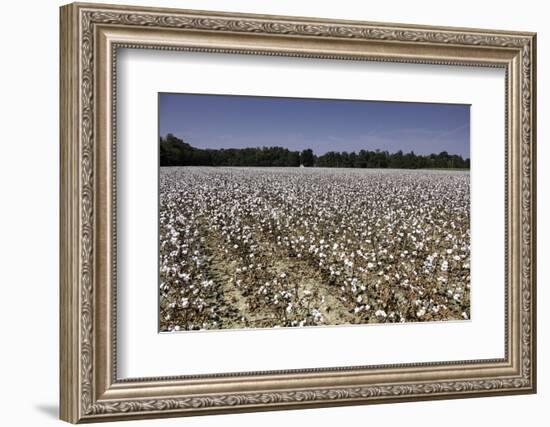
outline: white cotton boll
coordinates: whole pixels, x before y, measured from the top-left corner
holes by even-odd
[[[266,327],[319,324],[320,315],[314,315],[313,309],[327,310],[327,325],[339,324],[351,315],[355,323],[396,321],[424,321],[433,316],[443,320],[461,318],[461,309],[466,311],[470,286],[470,234],[469,229],[470,185],[468,173],[412,171],[306,168],[182,168],[161,168],[159,178],[160,281],[166,284],[159,291],[162,310],[162,329],[173,331],[179,322],[181,329],[254,327],[253,321],[261,315]],[[246,295],[237,314],[226,312],[224,304],[218,304],[227,285],[234,288],[235,296]],[[243,316],[234,325],[227,320]],[[265,307],[277,307],[265,314]],[[204,308],[201,315],[198,310],[202,304]]]

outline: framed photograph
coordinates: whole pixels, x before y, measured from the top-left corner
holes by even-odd
[[[60,101],[61,167],[60,418],[71,423],[528,393],[536,392],[536,330],[535,33],[436,27],[76,3],[61,7],[61,66]]]

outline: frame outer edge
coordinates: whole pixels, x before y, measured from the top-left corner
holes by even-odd
[[[536,32],[487,28],[482,28],[458,26],[442,26],[431,24],[415,24],[391,21],[373,21],[361,19],[343,19],[325,18],[306,15],[300,15],[296,16],[292,15],[265,13],[258,13],[187,8],[177,7],[150,6],[106,3],[100,2],[77,1],[71,4],[83,9],[92,9],[108,11],[118,11],[123,10],[129,13],[149,13],[172,14],[180,14],[183,12],[197,17],[214,18],[252,18],[265,21],[280,20],[297,23],[310,24],[338,24],[343,26],[364,25],[392,28],[405,28],[411,30],[424,30],[441,31],[442,29],[453,32],[465,32],[482,34],[533,37]]]
[[[79,71],[78,56],[78,29],[77,8],[73,5],[60,6],[60,45],[60,82],[60,119],[59,123],[60,143],[60,233],[59,237],[60,253],[60,287],[59,292],[60,309],[59,342],[60,348],[59,361],[60,395],[59,418],[70,423],[78,422],[80,415],[79,361],[80,357],[79,346],[79,265],[78,176],[79,160],[78,149],[79,145],[78,132],[79,113],[78,108],[79,102],[78,75]]]
[[[533,394],[537,393],[537,307],[537,221],[537,113],[537,32],[531,35],[531,73],[530,77],[531,81],[531,105],[530,103],[531,127],[531,203],[530,208],[532,233],[531,252],[531,324],[531,387]]]

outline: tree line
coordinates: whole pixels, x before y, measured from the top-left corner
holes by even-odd
[[[357,153],[353,152],[341,152],[331,151],[319,156],[315,155],[311,149],[306,149],[302,151],[292,151],[282,147],[271,147],[216,149],[202,149],[194,147],[171,134],[167,134],[164,138],[160,137],[160,166],[277,166],[296,167],[300,166],[311,167],[368,168],[403,168],[407,169],[436,168],[445,169],[449,168],[470,169],[470,159],[464,159],[459,155],[452,155],[444,151],[438,154],[419,155],[412,152],[404,153],[400,150],[394,153],[378,150],[373,151],[361,150]]]

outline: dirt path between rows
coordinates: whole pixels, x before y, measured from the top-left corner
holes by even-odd
[[[223,239],[215,232],[209,230],[205,239],[204,244],[210,255],[210,259],[208,267],[210,277],[217,283],[223,294],[223,300],[232,308],[228,311],[235,314],[230,318],[226,319],[224,323],[231,328],[262,327],[266,327],[273,326],[274,319],[272,313],[268,313],[254,312],[250,310],[247,299],[236,286],[235,281],[235,271],[238,265],[236,261],[230,259],[223,249],[225,247]]]
[[[324,319],[323,324],[332,325],[357,323],[357,319],[348,310],[337,297],[337,290],[327,284],[321,272],[313,267],[305,260],[289,256],[270,240],[255,232],[254,239],[259,245],[262,253],[272,254],[273,262],[265,267],[271,277],[278,277],[283,273],[287,274],[289,282],[298,284],[298,294],[300,299],[304,297],[307,292],[316,293],[323,297],[323,303],[319,298],[311,304],[311,308],[318,308]],[[235,285],[234,274],[237,267],[237,261],[231,260],[225,252],[226,245],[221,237],[215,231],[209,230],[205,234],[204,246],[210,256],[209,262],[207,266],[208,276],[218,284],[223,295],[222,303],[231,306],[222,311],[234,314],[229,318],[223,320],[226,327],[235,328],[258,327],[270,327],[277,326],[277,321],[273,312],[267,308],[264,312],[257,310],[250,310],[247,299]]]
[[[303,258],[291,257],[286,249],[278,245],[272,236],[255,230],[252,235],[254,241],[259,245],[259,253],[263,254],[263,261],[266,265],[263,274],[267,277],[273,278],[278,277],[283,273],[287,275],[288,281],[292,288],[296,287],[299,300],[303,299],[307,293],[318,294],[306,307],[318,309],[323,317],[321,324],[330,325],[353,324],[361,320],[349,310],[339,298],[339,289],[330,285],[321,270]],[[209,256],[209,261],[206,266],[208,276],[214,281],[222,294],[218,300],[222,307],[218,307],[219,313],[224,315],[223,328],[271,327],[280,325],[274,310],[269,305],[259,309],[251,310],[248,299],[235,284],[235,270],[239,266],[238,255],[232,253],[232,249],[219,232],[215,230],[205,221],[201,226],[201,232],[204,239],[202,243],[206,252]],[[242,221],[249,222],[251,229],[255,229],[253,221]],[[257,283],[258,288],[263,283]]]
[[[353,315],[349,313],[348,309],[337,296],[338,290],[326,282],[326,279],[321,271],[313,266],[305,259],[296,257],[290,257],[287,251],[281,249],[272,241],[255,232],[254,238],[259,244],[263,251],[267,251],[273,253],[275,258],[272,267],[277,274],[284,273],[288,274],[290,283],[298,283],[298,295],[302,299],[307,291],[313,293],[317,292],[320,296],[324,297],[323,302],[319,299],[311,306],[319,309],[324,319],[323,324],[330,325],[357,323],[357,319]]]

